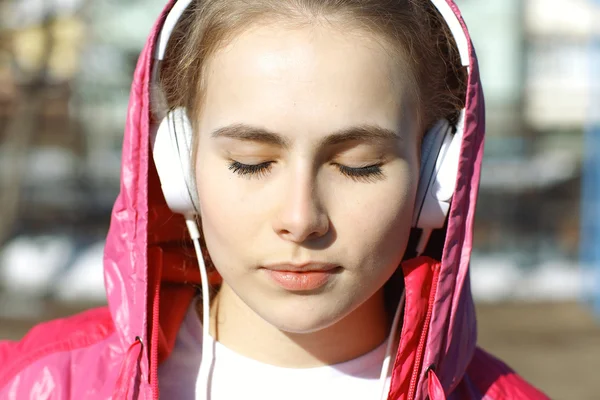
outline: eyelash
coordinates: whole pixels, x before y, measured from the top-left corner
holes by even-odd
[[[230,170],[237,174],[241,176],[251,177],[255,177],[259,178],[265,175],[271,168],[273,162],[266,162],[254,165],[243,164],[236,161],[232,161],[229,167]]]
[[[349,167],[339,164],[335,164],[340,171],[344,175],[356,181],[367,182],[373,182],[382,179],[384,176],[383,172],[381,168],[382,164],[378,164],[357,168],[353,168]]]
[[[383,178],[382,163],[358,168],[349,167],[335,163],[334,164],[342,174],[356,181],[365,182],[372,182]],[[236,161],[232,161],[229,166],[229,170],[241,176],[261,178],[269,172],[274,162],[268,162],[252,165],[244,164]]]

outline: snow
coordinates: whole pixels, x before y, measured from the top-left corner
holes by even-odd
[[[36,300],[48,295],[65,302],[105,302],[105,294],[103,272],[103,255],[104,243],[101,241],[88,246],[76,247],[74,238],[66,236],[22,236],[11,241],[0,252],[0,281],[7,295],[13,294],[20,298],[24,297]],[[592,269],[564,260],[548,262],[526,269],[522,268],[508,255],[478,255],[473,257],[471,268],[471,285],[475,300],[484,302],[515,301],[569,301],[582,299],[585,293],[593,289]]]
[[[91,246],[84,251],[75,261],[71,268],[61,278],[57,283],[53,290],[57,298],[64,301],[75,301],[83,299],[90,301],[94,301],[101,302],[105,300],[105,294],[103,272],[103,259],[104,243],[101,242]]]
[[[589,269],[583,268],[577,264],[564,260],[556,262],[547,262],[527,269],[521,268],[514,262],[510,261],[510,257],[491,256],[493,257],[476,257],[471,264],[471,285],[475,299],[483,302],[512,301],[562,301],[577,300],[583,298],[584,294],[591,289],[585,285],[591,280],[591,273]]]
[[[45,295],[55,277],[68,261],[74,251],[72,243],[68,237],[58,236],[44,236],[40,237],[19,237],[8,243],[0,255],[0,280],[3,286],[9,290],[20,294],[35,297]]]
[[[76,247],[73,239],[66,236],[51,236],[29,237],[25,236],[17,238],[7,244],[0,254],[0,281],[8,295],[13,294],[19,297],[40,298],[48,295],[63,301],[80,301],[101,302],[105,301],[105,294],[103,278],[103,253],[104,243],[100,242],[79,251]]]
[[[523,273],[519,270],[515,264],[497,259],[491,258],[483,262],[471,264],[471,287],[474,297],[483,301],[492,302],[510,298],[513,294],[514,287],[523,278]]]

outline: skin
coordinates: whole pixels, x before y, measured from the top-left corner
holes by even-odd
[[[339,26],[312,24],[294,28],[276,23],[247,29],[211,57],[206,68],[204,100],[199,114],[196,174],[203,233],[210,255],[224,282],[211,306],[212,335],[229,348],[241,354],[272,365],[300,368],[334,364],[358,357],[380,345],[389,335],[390,318],[384,310],[383,286],[400,264],[408,239],[418,176],[418,128],[406,65],[372,34]],[[324,261],[339,266],[326,285],[316,291],[290,292],[276,285],[262,266],[278,263],[299,263]],[[343,134],[349,132],[387,132],[385,137]],[[262,166],[254,174],[234,163]],[[244,124],[243,134],[232,128]]]

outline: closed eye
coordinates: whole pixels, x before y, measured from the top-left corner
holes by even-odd
[[[339,170],[341,174],[356,181],[363,182],[372,182],[378,180],[383,179],[384,175],[382,169],[382,163],[361,167],[351,167],[336,163],[332,163]],[[271,169],[275,161],[270,161],[257,164],[246,164],[236,161],[230,161],[229,170],[243,177],[252,178],[254,177],[259,178],[264,177]]]
[[[372,181],[383,179],[384,175],[382,169],[382,164],[381,163],[363,167],[350,167],[335,163],[334,164],[340,171],[344,175],[356,181],[367,182],[374,182]]]
[[[237,161],[232,161],[229,166],[229,169],[235,173],[241,176],[252,177],[256,177],[260,178],[268,173],[274,161],[270,161],[257,164],[244,164]]]

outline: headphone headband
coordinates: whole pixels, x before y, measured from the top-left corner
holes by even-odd
[[[445,20],[455,40],[460,56],[462,66],[468,67],[470,65],[469,52],[469,41],[458,18],[446,0],[430,0]],[[160,32],[155,59],[163,61],[169,40],[178,22],[193,0],[177,0],[167,16]]]
[[[443,17],[451,32],[456,43],[460,56],[462,66],[466,67],[470,67],[469,46],[469,41],[460,21],[452,9],[447,0],[430,0]]]
[[[177,24],[193,0],[177,0],[169,12],[161,29],[160,32],[157,45],[155,58],[162,61],[165,56],[168,43],[171,36]]]

